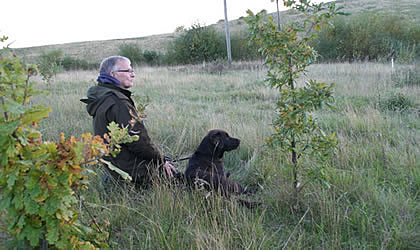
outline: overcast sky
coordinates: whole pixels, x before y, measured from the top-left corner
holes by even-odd
[[[224,19],[224,9],[223,0],[105,0],[2,0],[0,15],[0,36],[9,36],[8,43],[13,42],[10,47],[15,48],[84,41],[139,37],[173,32],[177,26],[188,28],[194,23],[198,22],[203,25],[215,24],[219,19]],[[268,12],[276,11],[276,3],[269,0],[227,0],[228,12],[228,19],[233,20],[246,15],[246,10],[250,8],[254,13],[266,8]]]

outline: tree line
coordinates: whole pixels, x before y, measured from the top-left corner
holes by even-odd
[[[420,58],[420,24],[402,15],[393,15],[376,12],[366,12],[348,16],[341,16],[333,18],[330,26],[321,29],[318,37],[311,42],[311,46],[318,52],[317,62],[336,62],[371,61],[380,62],[389,61],[392,57],[398,63],[411,63]],[[189,28],[183,30],[181,34],[168,45],[165,52],[159,52],[141,48],[135,43],[119,45],[119,54],[128,57],[136,65],[176,65],[195,64],[220,60],[227,60],[226,43],[225,34],[211,26],[206,26],[196,23]],[[58,69],[71,70],[80,69],[85,70],[97,68],[98,63],[92,63],[85,60],[63,55],[61,50],[42,53],[39,58],[39,65],[47,64],[51,69],[51,65]],[[256,60],[262,57],[255,44],[250,42],[249,33],[245,30],[233,33],[230,37],[231,55],[233,61]]]

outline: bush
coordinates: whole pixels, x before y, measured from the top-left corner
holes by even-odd
[[[99,65],[96,63],[91,63],[83,59],[74,58],[70,56],[64,56],[64,57],[61,62],[62,66],[64,69],[65,70],[88,70],[95,69],[99,68]]]
[[[253,60],[259,58],[260,58],[260,56],[258,52],[258,49],[255,43],[249,43],[250,39],[248,33],[242,32],[238,32],[240,33],[236,33],[232,34],[231,39],[232,58],[235,60]]]
[[[138,64],[142,63],[143,59],[143,57],[141,49],[135,44],[123,44],[119,46],[119,55],[126,57],[130,59],[132,64]]]
[[[174,41],[169,47],[167,58],[169,64],[187,64],[200,63],[204,61],[208,62],[213,61],[219,58],[224,58],[226,54],[226,49],[224,36],[216,31],[213,27],[209,26],[202,27],[200,24],[191,25],[193,26],[176,39]]]
[[[124,44],[119,47],[120,51],[120,55],[129,58],[133,64],[138,65],[142,64],[153,65],[161,65],[166,63],[165,57],[166,56],[158,52],[146,50],[144,52],[135,44]]]
[[[149,65],[161,65],[163,60],[163,56],[159,53],[155,51],[147,51],[147,50],[143,52],[142,57],[143,58],[145,63]]]
[[[348,61],[359,60],[380,61],[389,60],[392,53],[398,62],[412,62],[416,57],[420,55],[420,25],[408,19],[401,15],[399,16],[386,13],[382,14],[374,12],[366,12],[348,17],[338,17],[333,20],[333,25],[322,30],[319,37],[312,44],[322,57],[323,60],[329,61],[344,60]]]
[[[52,50],[48,52],[43,51],[39,57],[38,59],[38,63],[39,71],[41,75],[43,80],[50,84],[53,78],[54,77],[55,77],[57,73],[61,72],[63,68],[61,63],[62,59],[62,51],[60,50]]]
[[[390,96],[385,99],[379,101],[379,108],[384,111],[387,110],[391,111],[404,112],[414,108],[414,105],[412,101],[401,93],[392,93]]]

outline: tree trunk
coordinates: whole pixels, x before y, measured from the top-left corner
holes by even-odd
[[[231,50],[230,38],[229,27],[227,13],[227,7],[226,0],[224,0],[224,6],[225,24],[226,39],[227,51],[228,61],[229,65],[230,65],[232,61]]]
[[[291,146],[292,150],[291,154],[291,158],[293,166],[293,172],[292,170],[293,180],[294,197],[295,201],[295,207],[297,210],[298,204],[298,167],[296,149],[296,145],[295,136],[292,136]],[[292,70],[293,72],[292,64],[292,60],[291,55],[288,59],[289,63],[289,71],[290,75],[288,80],[289,82],[289,86],[292,91],[295,89],[294,80],[292,77]],[[296,102],[294,96],[292,102],[293,106]],[[292,109],[295,110],[295,108]]]

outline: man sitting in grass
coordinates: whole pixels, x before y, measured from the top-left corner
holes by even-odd
[[[131,91],[129,90],[133,85],[135,74],[133,70],[129,59],[121,56],[112,56],[103,60],[100,65],[100,73],[97,79],[98,85],[89,88],[87,95],[87,99],[80,100],[87,104],[87,111],[93,118],[94,134],[102,136],[108,132],[107,125],[113,121],[123,127],[129,126],[130,130],[130,135],[139,135],[139,140],[129,143],[121,145],[121,152],[115,157],[106,157],[112,164],[130,175],[137,186],[146,187],[150,185],[153,177],[158,173],[162,172],[167,174],[170,178],[178,171],[167,161],[165,161],[163,156],[151,140],[145,127],[142,121],[133,120],[132,114],[136,114],[137,110],[131,96]],[[119,174],[110,170],[112,176],[119,178]],[[135,123],[130,125],[130,121],[135,121]]]

